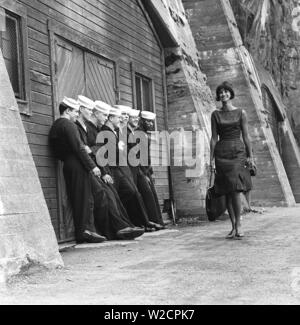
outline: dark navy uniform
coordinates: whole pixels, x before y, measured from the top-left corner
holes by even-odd
[[[94,208],[95,224],[98,231],[108,239],[118,239],[117,235],[118,231],[128,228],[133,228],[134,224],[130,220],[114,187],[109,185],[99,179],[95,179],[92,182],[92,191],[94,198]],[[91,157],[95,159],[96,150],[95,146],[98,130],[96,126],[89,122],[85,123],[85,129],[80,122],[76,122],[83,143],[92,149]]]
[[[105,125],[101,128],[101,132],[105,131],[110,132],[113,136],[115,140],[116,160],[115,162],[109,162],[107,166],[114,181],[114,185],[124,206],[131,221],[135,226],[150,228],[153,226],[149,224],[149,219],[141,195],[138,190],[135,183],[129,166],[120,166],[119,163],[121,160],[121,155],[127,155],[127,151],[123,153],[119,148],[119,137],[118,133],[114,131]],[[106,143],[99,144],[101,148],[104,145],[108,145],[106,141]],[[124,159],[127,161],[127,158]]]
[[[142,196],[147,212],[150,221],[163,226],[164,225],[161,211],[157,194],[154,183],[153,176],[153,169],[151,165],[150,148],[150,140],[147,133],[141,128],[139,128],[138,131],[142,131],[147,139],[146,143],[148,143],[147,152],[148,150],[148,164],[141,164],[136,169],[134,166],[136,177],[136,181],[137,187]]]
[[[86,230],[93,232],[95,232],[94,218],[93,214],[94,206],[92,191],[92,179],[95,177],[92,172],[96,165],[86,152],[80,138],[76,124],[65,118],[61,118],[55,121],[50,131],[49,137],[50,143],[57,158],[64,162],[63,171],[69,200],[72,207],[75,230],[75,236],[77,241],[80,242],[84,241],[83,236],[83,232]]]

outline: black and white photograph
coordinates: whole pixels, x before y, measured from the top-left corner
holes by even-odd
[[[133,323],[143,320],[201,320],[198,306],[243,305],[299,305],[300,299],[300,0],[0,0],[0,306],[70,305],[103,306],[97,320],[123,320]]]

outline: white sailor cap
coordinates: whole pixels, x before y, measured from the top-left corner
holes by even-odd
[[[100,101],[95,101],[94,109],[104,114],[109,114],[112,108],[110,105],[104,102]]]
[[[84,96],[80,95],[78,97],[78,102],[80,106],[85,107],[89,109],[93,109],[95,105],[94,101],[93,101],[90,99]]]
[[[121,110],[118,109],[114,107],[112,107],[110,111],[109,115],[114,116],[121,117],[122,113]]]
[[[155,120],[156,118],[156,114],[152,112],[146,111],[142,111],[141,113],[141,117],[144,119],[151,120]]]
[[[139,117],[141,112],[140,110],[131,109],[129,112],[129,116],[132,117]]]
[[[74,99],[66,97],[65,96],[62,102],[64,104],[69,107],[73,109],[79,109],[80,105],[79,105],[78,101],[77,101]]]
[[[129,112],[133,109],[131,107],[122,105],[115,105],[114,108],[119,109],[121,112],[121,114],[128,114],[129,116]]]

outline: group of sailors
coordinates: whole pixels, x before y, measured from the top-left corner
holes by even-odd
[[[143,133],[147,139],[148,153],[150,144],[148,133],[154,129],[156,115],[152,112],[135,110],[127,106],[116,105],[112,106],[101,101],[94,101],[84,96],[78,96],[77,100],[65,97],[59,106],[60,118],[54,122],[49,135],[51,146],[56,157],[63,162],[63,172],[65,180],[68,198],[72,208],[76,239],[77,243],[100,243],[107,240],[131,240],[140,236],[147,232],[157,231],[165,228],[153,179],[153,171],[149,158],[147,163],[136,166],[130,165],[128,154],[135,144],[128,140],[137,130]],[[111,163],[108,156],[106,165],[98,164],[97,154],[100,149],[108,149],[111,145],[115,146],[116,158],[115,163]],[[109,135],[116,141],[108,141],[108,137],[103,136],[103,141],[98,142],[102,131]],[[127,144],[120,140],[125,132]],[[119,163],[123,159],[125,154],[128,164]]]

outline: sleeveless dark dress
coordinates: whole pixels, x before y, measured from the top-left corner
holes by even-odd
[[[217,127],[217,132],[219,136],[219,140],[216,145],[215,150],[216,175],[215,180],[215,192],[219,195],[229,194],[235,192],[246,192],[252,189],[251,176],[249,170],[245,168],[247,157],[244,143],[241,138],[242,132],[242,119],[243,109],[236,109],[232,111],[215,111],[212,116]]]

